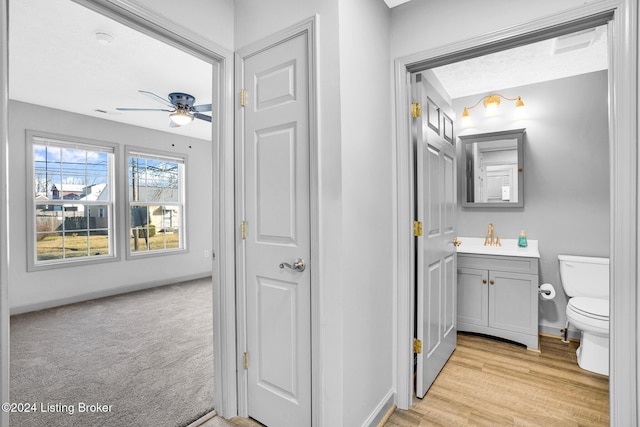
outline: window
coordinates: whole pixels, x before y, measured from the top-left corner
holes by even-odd
[[[166,156],[132,150],[128,150],[128,158],[129,226],[129,253],[133,256],[171,252],[185,249],[184,240],[184,176],[185,158]]]
[[[64,265],[72,263],[110,259],[114,259],[113,180],[114,150],[113,146],[82,142],[65,137],[51,137],[30,132],[28,136],[30,151],[30,170],[32,194],[28,198],[30,207],[29,212],[33,212],[33,223],[29,231],[30,249],[29,264],[30,270]]]

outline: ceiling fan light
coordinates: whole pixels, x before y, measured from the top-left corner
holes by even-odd
[[[187,125],[188,124],[192,121],[194,117],[192,115],[185,111],[177,111],[171,114],[170,113],[170,118],[173,123],[179,126]]]

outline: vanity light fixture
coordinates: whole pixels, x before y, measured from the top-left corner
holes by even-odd
[[[521,119],[525,117],[524,108],[524,103],[519,95],[517,98],[509,98],[499,94],[490,94],[483,97],[470,107],[464,107],[461,117],[461,127],[469,127],[472,125],[469,110],[474,108],[482,102],[485,108],[485,116],[493,116],[499,114],[498,108],[502,99],[510,101],[515,101],[515,119]]]

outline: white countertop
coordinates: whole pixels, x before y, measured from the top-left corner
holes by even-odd
[[[458,253],[507,256],[527,257],[540,258],[540,254],[538,250],[538,240],[528,240],[528,246],[525,248],[518,247],[518,239],[500,239],[502,246],[484,246],[485,237],[458,237],[458,240],[462,242],[457,248]]]

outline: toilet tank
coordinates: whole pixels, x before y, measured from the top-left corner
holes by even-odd
[[[609,258],[588,257],[569,255],[558,255],[560,267],[560,276],[565,293],[570,297],[581,296],[600,298],[609,298]]]

